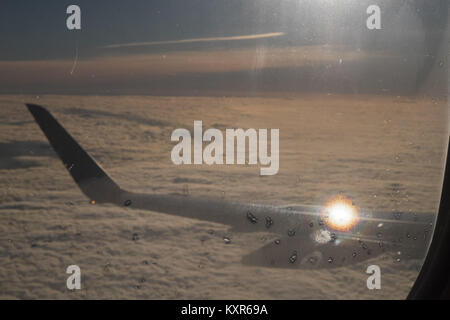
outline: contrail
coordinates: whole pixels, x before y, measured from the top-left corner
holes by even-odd
[[[256,34],[250,35],[246,35],[223,37],[196,38],[189,39],[173,40],[164,41],[142,42],[137,42],[117,44],[102,46],[101,48],[111,49],[114,48],[130,47],[147,46],[160,45],[169,44],[192,43],[204,42],[223,41],[247,40],[256,39],[269,38],[282,36],[286,33],[282,32],[273,32],[275,33]]]

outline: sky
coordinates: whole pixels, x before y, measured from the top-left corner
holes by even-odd
[[[410,92],[416,90],[421,79],[426,78],[436,60],[447,21],[447,2],[443,0],[403,0],[396,1],[376,0],[192,0],[70,1],[45,1],[3,0],[0,16],[0,93],[145,94],[239,94],[265,92],[337,91],[352,92]],[[365,26],[367,5],[378,3],[382,10],[382,30],[370,31]],[[66,25],[66,7],[76,3],[81,9],[81,30],[67,30]]]

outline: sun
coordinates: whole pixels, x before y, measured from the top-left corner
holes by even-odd
[[[332,199],[325,204],[322,214],[323,219],[326,225],[331,228],[340,231],[348,231],[354,227],[359,221],[359,213],[358,209],[351,200],[343,196],[337,196]]]

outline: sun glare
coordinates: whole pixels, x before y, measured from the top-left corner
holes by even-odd
[[[358,223],[359,219],[359,213],[357,207],[353,204],[351,200],[342,196],[338,196],[329,201],[324,207],[323,216],[324,221],[328,227],[340,231],[347,231],[351,229]]]

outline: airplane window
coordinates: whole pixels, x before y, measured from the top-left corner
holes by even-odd
[[[0,297],[8,299],[105,298],[132,299],[406,299],[420,271],[430,245],[439,206],[448,142],[448,5],[446,0],[368,0],[158,1],[77,1],[73,3],[4,1],[0,15],[0,184]]]

